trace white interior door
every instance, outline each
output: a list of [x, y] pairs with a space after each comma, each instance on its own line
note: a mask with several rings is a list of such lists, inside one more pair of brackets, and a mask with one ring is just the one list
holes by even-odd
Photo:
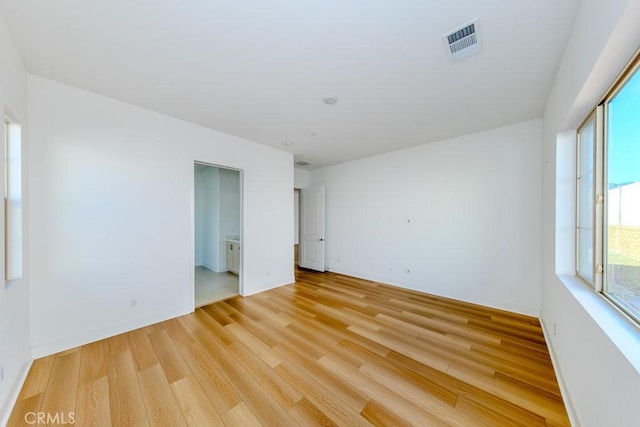
[[325, 211], [325, 190], [324, 186], [301, 189], [300, 196], [301, 205], [300, 208], [301, 236], [300, 253], [300, 267], [323, 272], [325, 271]]

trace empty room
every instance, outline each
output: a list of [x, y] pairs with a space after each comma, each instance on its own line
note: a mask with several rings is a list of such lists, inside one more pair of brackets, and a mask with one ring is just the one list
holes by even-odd
[[182, 2], [160, 1], [0, 0], [0, 105], [3, 115], [1, 178], [4, 191], [0, 300], [0, 425], [147, 426], [332, 426], [637, 426], [640, 387], [640, 0], [480, 1], [387, 0], [234, 2], [217, 0]]

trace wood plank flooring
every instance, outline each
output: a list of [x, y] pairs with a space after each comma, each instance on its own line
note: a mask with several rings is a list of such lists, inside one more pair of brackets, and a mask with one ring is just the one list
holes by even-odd
[[34, 361], [8, 424], [12, 426], [28, 425], [24, 417], [28, 412], [73, 413], [77, 426], [141, 426], [145, 425], [194, 426], [350, 426], [443, 425], [466, 426], [565, 426], [569, 423], [545, 342], [537, 319], [330, 273], [298, 272], [296, 283], [246, 298], [237, 297], [197, 309], [194, 313]]

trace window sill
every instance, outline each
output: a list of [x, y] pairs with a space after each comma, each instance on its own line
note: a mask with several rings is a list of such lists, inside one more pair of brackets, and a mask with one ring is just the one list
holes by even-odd
[[637, 324], [604, 297], [596, 292], [580, 279], [576, 276], [564, 275], [557, 275], [561, 281], [614, 344], [635, 369], [640, 374], [640, 326]]

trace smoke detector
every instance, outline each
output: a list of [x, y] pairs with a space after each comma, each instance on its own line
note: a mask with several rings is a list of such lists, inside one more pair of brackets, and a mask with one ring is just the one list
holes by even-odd
[[480, 30], [478, 18], [475, 19], [466, 24], [455, 29], [442, 36], [443, 41], [445, 45], [450, 62], [455, 63], [464, 60], [481, 52], [482, 48], [479, 31]]
[[325, 96], [327, 97], [323, 97], [323, 102], [328, 105], [333, 105], [337, 103], [338, 102], [338, 98], [335, 96]]
[[296, 165], [301, 166], [307, 166], [311, 165], [311, 163], [307, 161], [303, 160], [296, 162]]

